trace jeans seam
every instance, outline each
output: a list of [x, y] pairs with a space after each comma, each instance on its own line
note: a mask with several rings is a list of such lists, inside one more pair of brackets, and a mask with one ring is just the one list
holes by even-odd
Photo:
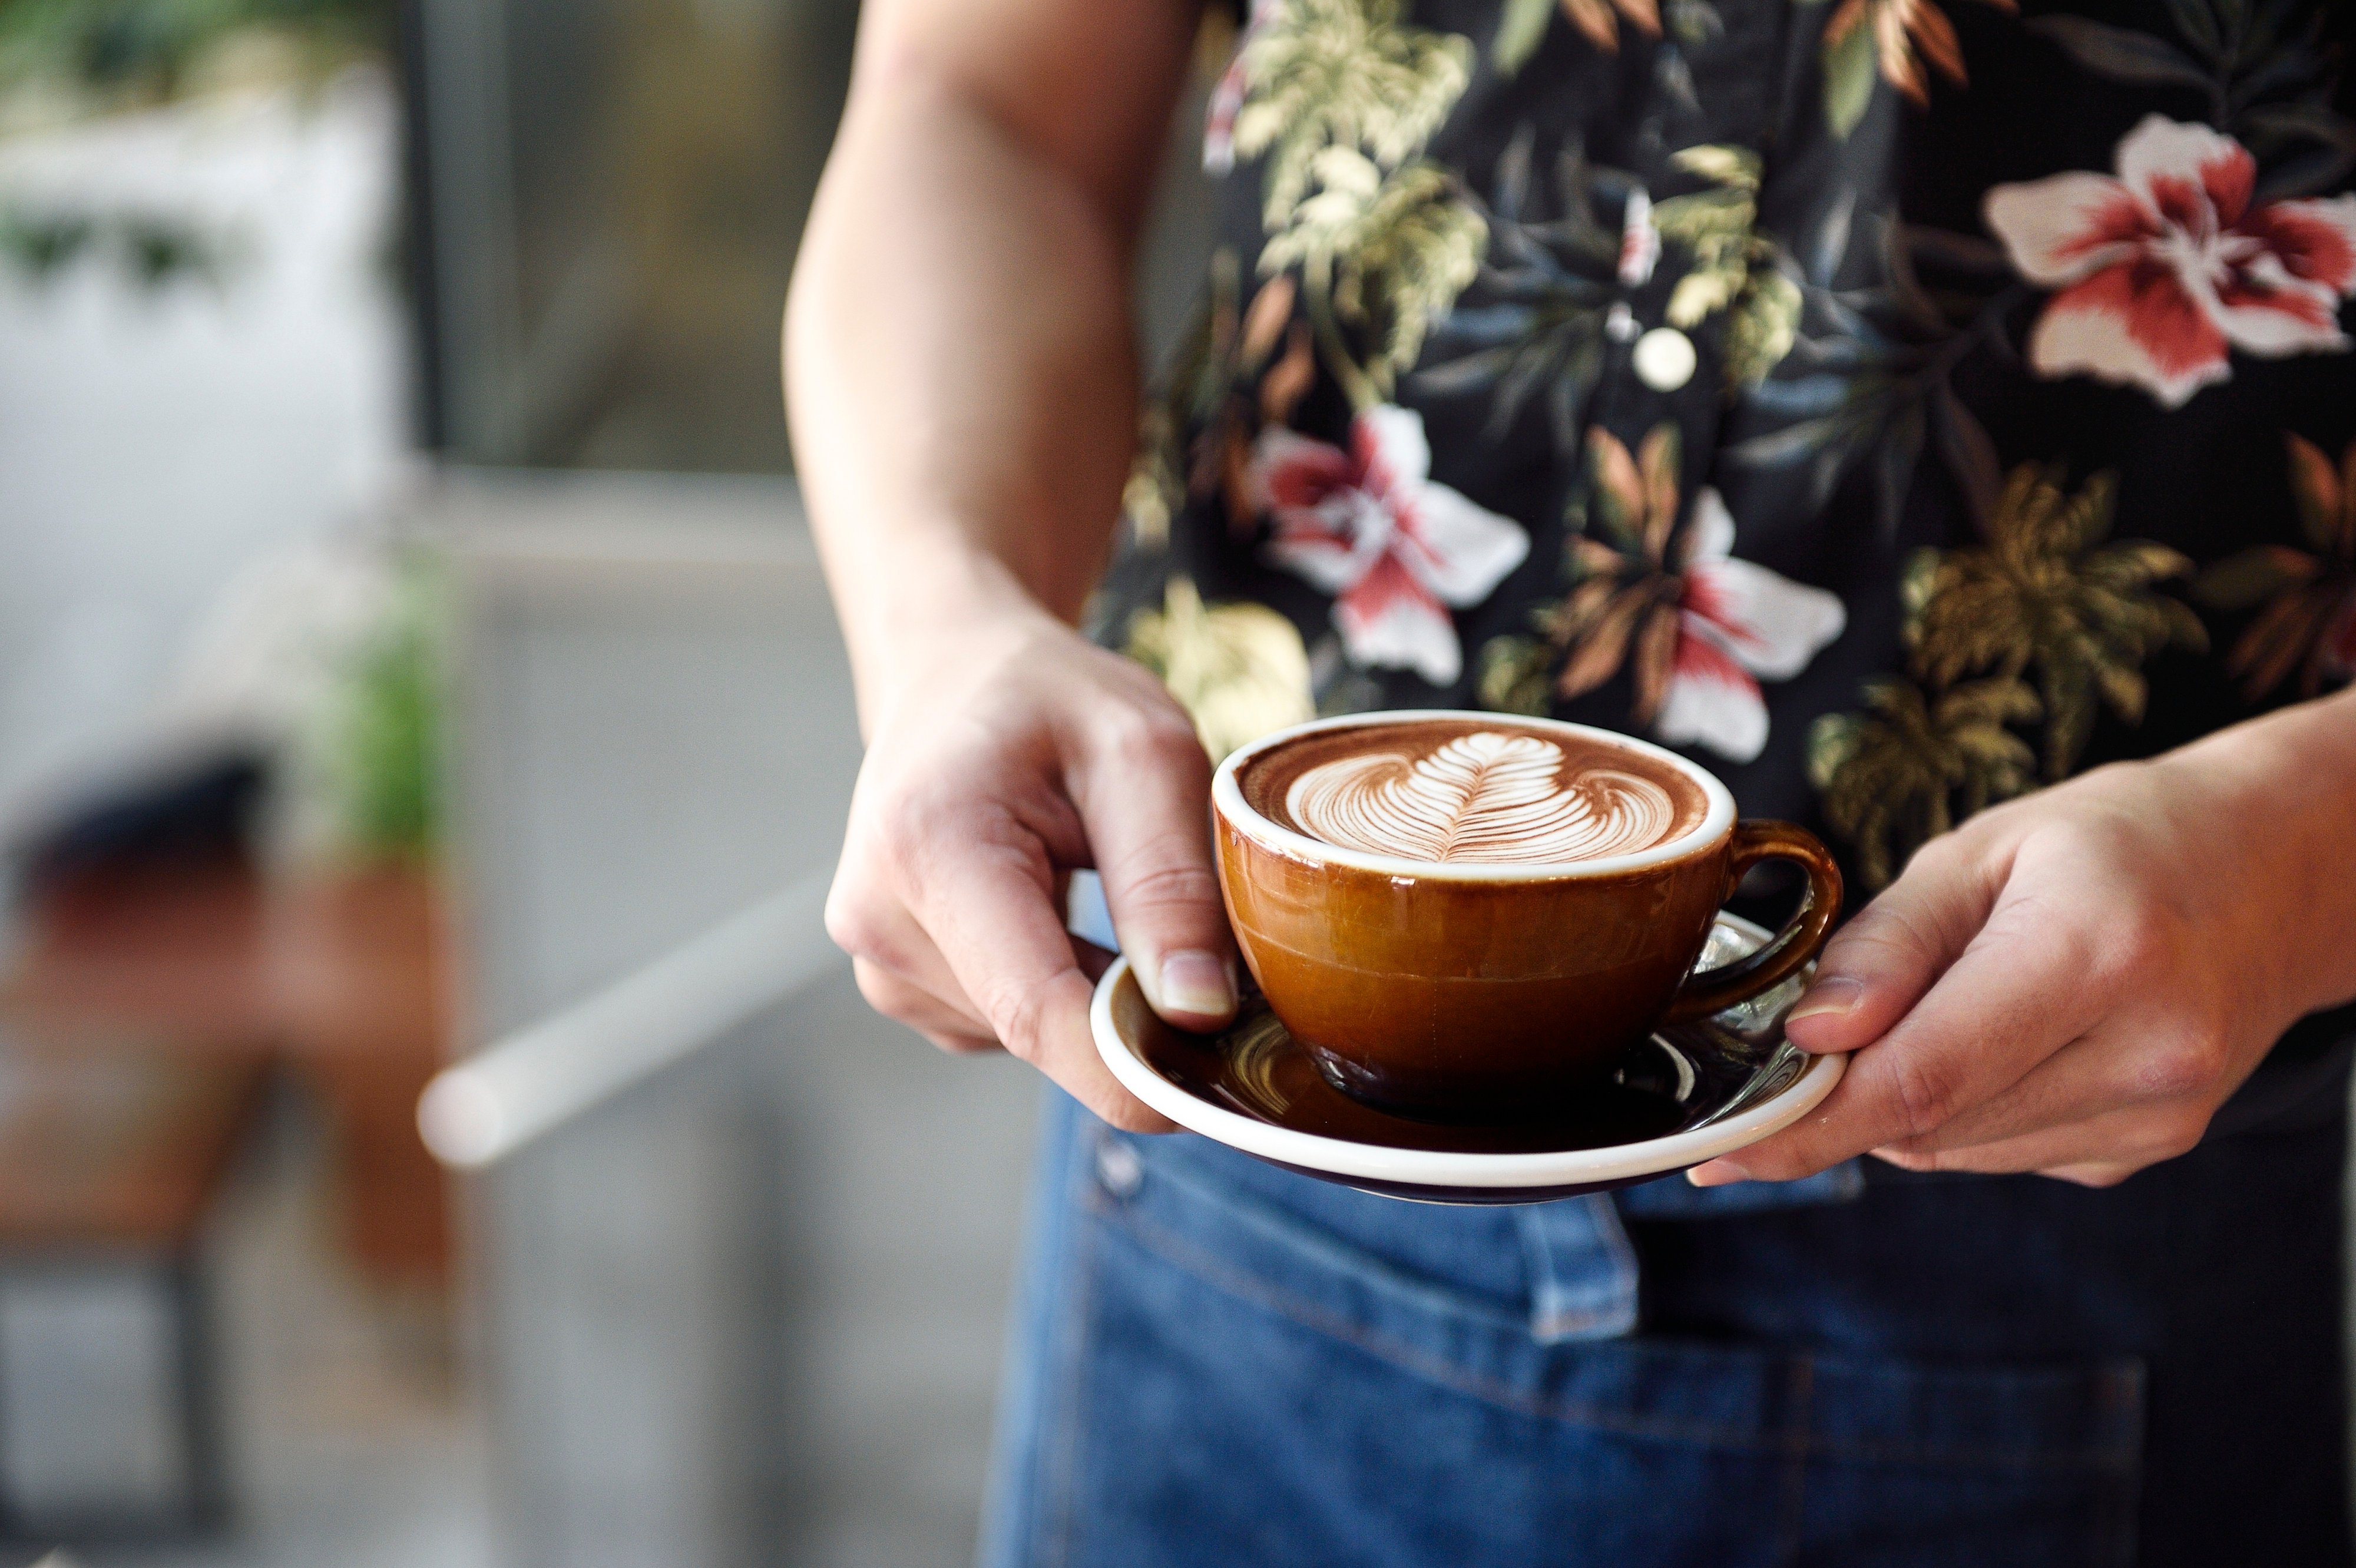
[[[1132, 1212], [1121, 1213], [1093, 1193], [1088, 1201], [1106, 1224], [1118, 1223], [1142, 1247], [1219, 1289], [1410, 1373], [1512, 1412], [1568, 1425], [1645, 1440], [1697, 1444], [1730, 1452], [1772, 1455], [1788, 1451], [1788, 1435], [1717, 1424], [1616, 1416], [1585, 1407], [1531, 1398], [1383, 1334], [1356, 1326], [1334, 1312], [1282, 1292]], [[1858, 1463], [1893, 1463], [2047, 1472], [2116, 1473], [2132, 1466], [2131, 1457], [2094, 1451], [2040, 1455], [1890, 1444], [1809, 1442], [1810, 1457]]]

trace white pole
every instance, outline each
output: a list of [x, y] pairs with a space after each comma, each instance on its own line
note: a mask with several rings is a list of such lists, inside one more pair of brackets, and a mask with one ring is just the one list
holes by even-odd
[[573, 1006], [510, 1035], [436, 1076], [422, 1094], [417, 1112], [420, 1133], [428, 1149], [445, 1165], [466, 1170], [488, 1165], [780, 1004], [846, 961], [824, 932], [823, 911], [830, 876], [821, 872], [744, 909], [634, 973]]

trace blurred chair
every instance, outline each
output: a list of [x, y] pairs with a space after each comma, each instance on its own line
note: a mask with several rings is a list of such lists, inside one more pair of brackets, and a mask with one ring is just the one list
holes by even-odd
[[266, 1058], [280, 1063], [315, 1093], [329, 1115], [348, 1253], [371, 1280], [438, 1293], [448, 1278], [450, 1242], [444, 1181], [414, 1133], [413, 1105], [422, 1087], [447, 1058], [451, 982], [441, 897], [429, 871], [399, 864], [284, 879], [266, 878], [241, 854], [122, 859], [37, 882], [13, 961], [0, 968], [0, 1026], [19, 1047], [55, 1058], [134, 1047], [155, 1057], [202, 1064]]
[[172, 1533], [221, 1523], [228, 1508], [212, 1343], [207, 1328], [203, 1227], [232, 1162], [263, 1075], [257, 1057], [196, 1062], [121, 1052], [10, 1059], [0, 1092], [0, 1534], [24, 1541]]

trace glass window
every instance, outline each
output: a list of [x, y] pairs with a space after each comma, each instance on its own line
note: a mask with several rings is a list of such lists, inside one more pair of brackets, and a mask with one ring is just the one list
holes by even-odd
[[458, 461], [502, 465], [764, 472], [787, 467], [776, 362], [777, 327], [796, 243], [848, 87], [855, 0], [423, 0], [411, 53], [412, 110], [421, 124], [428, 417], [445, 452]]

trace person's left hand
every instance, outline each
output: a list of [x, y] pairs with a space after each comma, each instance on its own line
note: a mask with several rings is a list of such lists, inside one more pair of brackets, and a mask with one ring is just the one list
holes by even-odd
[[2348, 961], [2346, 865], [2356, 841], [2343, 754], [2327, 749], [2323, 771], [2276, 778], [2273, 801], [2248, 757], [2211, 744], [2152, 762], [2114, 766], [1978, 815], [1918, 851], [1902, 875], [1827, 945], [1815, 983], [1787, 1021], [1790, 1038], [1806, 1050], [1856, 1052], [1836, 1091], [1801, 1124], [1692, 1172], [1696, 1185], [1804, 1176], [1866, 1151], [1913, 1171], [2033, 1172], [2102, 1187], [2194, 1147], [2215, 1112], [2293, 1021], [2356, 990]]

